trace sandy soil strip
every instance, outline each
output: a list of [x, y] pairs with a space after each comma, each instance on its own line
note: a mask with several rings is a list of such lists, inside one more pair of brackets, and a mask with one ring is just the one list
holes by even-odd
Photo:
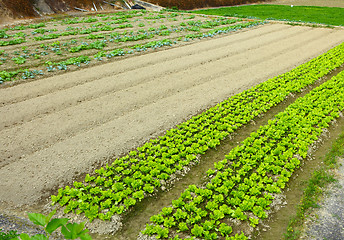
[[[35, 82], [20, 85], [0, 91], [0, 96], [10, 90], [19, 97], [10, 100], [18, 103], [2, 106], [0, 115], [5, 116], [1, 121], [1, 146], [6, 145], [7, 151], [2, 151], [8, 158], [1, 159], [0, 178], [0, 200], [17, 206], [23, 204], [33, 205], [42, 197], [46, 197], [51, 189], [69, 182], [78, 174], [90, 171], [95, 164], [108, 161], [112, 156], [118, 156], [150, 139], [200, 111], [241, 91], [286, 71], [324, 52], [344, 40], [343, 30], [338, 30], [302, 27], [292, 27], [284, 25], [267, 25], [253, 30], [216, 39], [201, 42], [178, 48], [132, 58], [64, 75], [66, 85], [62, 84], [54, 90], [43, 80], [45, 92], [43, 96], [35, 98], [35, 94], [26, 93]], [[139, 72], [124, 70], [128, 61], [137, 62], [141, 68]], [[89, 80], [83, 81], [81, 76], [88, 76]], [[67, 79], [75, 85], [68, 85]], [[115, 85], [122, 80], [122, 86]], [[98, 87], [99, 91], [91, 92]], [[27, 154], [20, 158], [20, 154]], [[112, 71], [114, 76], [110, 77]]]

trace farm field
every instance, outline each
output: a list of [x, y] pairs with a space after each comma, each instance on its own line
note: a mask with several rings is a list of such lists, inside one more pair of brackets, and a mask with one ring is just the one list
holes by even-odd
[[[260, 116], [289, 96], [296, 94], [344, 64], [344, 31], [339, 28], [315, 28], [234, 18], [210, 17], [181, 13], [152, 14], [145, 12], [133, 12], [134, 16], [117, 19], [121, 14], [114, 15], [117, 20], [130, 21], [131, 26], [117, 27], [110, 30], [98, 29], [112, 24], [86, 25], [110, 20], [106, 15], [73, 19], [74, 34], [67, 36], [62, 20], [20, 29], [3, 30], [2, 62], [2, 84], [0, 88], [0, 211], [10, 210], [20, 215], [23, 209], [40, 209], [51, 201], [60, 203], [69, 211], [79, 208], [93, 224], [88, 226], [96, 232], [103, 228], [112, 227], [101, 233], [115, 232], [121, 225], [120, 215], [132, 211], [142, 199], [155, 201], [149, 194], [166, 191], [179, 177], [188, 173], [208, 149], [217, 147], [223, 138], [231, 138], [237, 129]], [[287, 121], [289, 114], [295, 119], [292, 130], [305, 125], [305, 119], [297, 118], [297, 113], [312, 116], [313, 112], [302, 112], [305, 104], [311, 109], [318, 106], [318, 115], [307, 120], [326, 128], [328, 123], [339, 116], [338, 111], [342, 111], [342, 92], [343, 74], [341, 73], [293, 104], [242, 144], [249, 146], [256, 139], [280, 130], [272, 128], [279, 122]], [[173, 213], [182, 216], [179, 194], [192, 210], [198, 203], [219, 215], [210, 218], [217, 221], [223, 218], [213, 201], [199, 201], [208, 194], [203, 186], [195, 186], [189, 181], [189, 187], [168, 199], [173, 208], [163, 208], [162, 215], [146, 216], [146, 224], [150, 220], [165, 227], [148, 227], [145, 234], [166, 237], [166, 229], [170, 229], [170, 237], [179, 230], [197, 237], [214, 239], [214, 228], [209, 225], [209, 236], [202, 235], [201, 230], [208, 228], [187, 220], [176, 228], [169, 216]], [[259, 200], [261, 208], [256, 208], [246, 221], [254, 227], [265, 215], [264, 210], [275, 195], [285, 185], [294, 169], [307, 154], [309, 143], [322, 132], [316, 127], [307, 125], [311, 138], [306, 134], [298, 136], [301, 140], [291, 147], [299, 156], [290, 162], [286, 171], [282, 171], [280, 166], [261, 166], [260, 171], [272, 171], [277, 184], [264, 180], [270, 193]], [[238, 147], [226, 159], [233, 162], [238, 158], [238, 167], [223, 167], [225, 159], [206, 173], [212, 179], [209, 189], [221, 188], [225, 196], [228, 192], [216, 181], [234, 171], [244, 171], [243, 176], [252, 169], [239, 169], [245, 155], [244, 147]], [[111, 198], [97, 200], [102, 185], [131, 197], [110, 194]], [[223, 207], [221, 211], [243, 221], [250, 202], [247, 206], [233, 212]], [[101, 211], [87, 199], [78, 199], [83, 189], [89, 190], [101, 207]], [[224, 222], [208, 222], [213, 225], [219, 225], [218, 236], [230, 235], [232, 231]], [[271, 148], [276, 147], [274, 155], [286, 149], [271, 140]], [[99, 226], [100, 219], [112, 219], [110, 225]], [[236, 196], [230, 194], [231, 204], [238, 206]], [[154, 159], [162, 159], [166, 163], [157, 165]], [[19, 42], [12, 45], [5, 45], [11, 39]], [[47, 29], [34, 34], [32, 29]], [[134, 180], [128, 177], [136, 170]], [[184, 153], [177, 158], [175, 151]], [[127, 193], [121, 190], [129, 185]], [[82, 211], [80, 200], [86, 206]], [[117, 235], [115, 239], [127, 239]], [[113, 201], [119, 202], [111, 208]], [[46, 31], [58, 33], [50, 35]], [[203, 216], [198, 221], [205, 222]], [[203, 126], [202, 119], [208, 124]]]

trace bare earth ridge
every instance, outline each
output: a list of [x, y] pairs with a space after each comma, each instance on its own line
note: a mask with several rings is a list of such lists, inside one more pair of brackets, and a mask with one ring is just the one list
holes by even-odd
[[277, 75], [285, 72], [321, 54], [344, 41], [344, 30], [302, 27], [279, 24], [267, 24], [247, 31], [240, 32], [214, 39], [204, 40], [188, 45], [128, 58], [94, 67], [22, 84], [9, 88], [0, 89], [0, 202], [7, 206], [33, 205], [57, 191], [57, 187], [69, 184], [80, 174], [92, 171], [95, 167], [123, 154], [203, 110], [231, 96]]

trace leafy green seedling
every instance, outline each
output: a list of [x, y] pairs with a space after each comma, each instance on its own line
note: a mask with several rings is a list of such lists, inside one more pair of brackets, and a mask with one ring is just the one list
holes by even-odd
[[36, 225], [44, 227], [45, 234], [37, 234], [31, 237], [25, 233], [19, 234], [21, 235], [13, 240], [48, 240], [52, 233], [56, 230], [61, 227], [61, 232], [66, 239], [76, 239], [80, 238], [82, 240], [92, 240], [91, 235], [87, 234], [88, 230], [84, 228], [85, 222], [79, 224], [75, 223], [66, 223], [70, 220], [67, 218], [56, 218], [52, 219], [52, 217], [56, 212], [56, 208], [46, 216], [42, 214], [38, 213], [28, 213], [28, 216], [31, 222], [32, 222]]

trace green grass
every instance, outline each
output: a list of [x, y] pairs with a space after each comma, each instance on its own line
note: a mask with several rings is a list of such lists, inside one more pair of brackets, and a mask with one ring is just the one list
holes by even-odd
[[324, 162], [325, 164], [318, 170], [314, 172], [306, 187], [304, 191], [303, 196], [297, 208], [297, 212], [295, 216], [293, 216], [289, 222], [284, 238], [286, 240], [293, 240], [298, 239], [302, 230], [304, 220], [307, 216], [307, 213], [311, 211], [311, 209], [318, 207], [319, 198], [322, 196], [323, 192], [327, 185], [335, 181], [336, 181], [333, 174], [330, 170], [338, 166], [337, 157], [341, 157], [344, 156], [344, 128], [342, 128], [342, 132], [333, 144], [331, 149], [325, 157]]
[[216, 9], [209, 9], [193, 11], [193, 13], [212, 15], [229, 16], [242, 17], [257, 18], [265, 20], [271, 20], [269, 19], [278, 20], [292, 21], [324, 24], [329, 25], [344, 26], [344, 8], [329, 7], [297, 6], [292, 7], [288, 5], [248, 5], [246, 6], [225, 7]]

